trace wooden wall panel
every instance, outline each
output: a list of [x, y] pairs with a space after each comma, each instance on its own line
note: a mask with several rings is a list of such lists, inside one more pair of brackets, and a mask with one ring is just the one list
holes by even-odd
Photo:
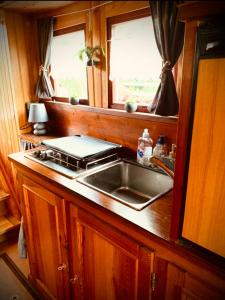
[[75, 25], [80, 25], [78, 24], [86, 23], [86, 15], [83, 13], [78, 13], [74, 14], [71, 14], [66, 16], [62, 16], [55, 19], [54, 28], [55, 30], [59, 30], [64, 28], [71, 27]]
[[53, 9], [51, 11], [39, 13], [36, 14], [38, 18], [41, 18], [49, 16], [53, 16], [59, 18], [66, 16], [72, 16], [72, 18], [76, 19], [77, 12], [80, 12], [84, 10], [84, 9], [88, 9], [90, 7], [91, 1], [73, 1], [74, 3], [66, 5], [65, 6], [61, 8]]
[[95, 137], [122, 144], [135, 151], [137, 147], [137, 140], [142, 133], [144, 128], [148, 128], [155, 143], [157, 137], [161, 134], [165, 134], [168, 138], [168, 144], [176, 143], [177, 118], [165, 118], [138, 113], [135, 118], [134, 115], [121, 111], [98, 109], [88, 107], [74, 106], [62, 103], [62, 104], [51, 102], [46, 102], [46, 106], [50, 119], [53, 120], [50, 125], [53, 132], [63, 136], [69, 135], [80, 134], [90, 135]]
[[39, 67], [37, 51], [37, 42], [35, 38], [36, 36], [35, 20], [25, 16], [13, 13], [6, 13], [6, 22], [10, 53], [12, 72], [12, 76], [14, 84], [15, 94], [15, 102], [17, 110], [18, 118], [20, 127], [24, 125], [27, 121], [26, 119], [26, 115], [25, 102], [35, 101], [35, 87], [37, 80]]
[[[7, 34], [5, 22], [4, 14], [0, 12], [0, 71], [0, 137], [0, 157], [1, 163], [0, 168], [1, 176], [7, 176], [6, 180], [3, 184], [4, 189], [8, 189], [5, 191], [11, 194], [9, 202], [9, 208], [12, 214], [16, 216], [18, 212], [17, 208], [17, 199], [13, 198], [14, 190], [13, 179], [10, 162], [9, 162], [7, 157], [9, 153], [15, 152], [19, 150], [18, 135], [18, 122], [16, 108], [16, 102], [13, 82], [12, 77], [11, 65]], [[13, 194], [10, 192], [12, 188]]]
[[107, 18], [110, 17], [122, 14], [140, 9], [141, 9], [149, 7], [149, 1], [112, 1], [111, 3], [105, 6], [105, 14]]

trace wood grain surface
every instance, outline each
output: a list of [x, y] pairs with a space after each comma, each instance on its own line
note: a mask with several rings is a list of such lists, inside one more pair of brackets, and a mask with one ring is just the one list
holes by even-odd
[[183, 237], [184, 237], [208, 249], [225, 257], [225, 237], [224, 235], [225, 221], [224, 213], [225, 209], [225, 187], [224, 183], [225, 177], [225, 165], [224, 160], [225, 138], [224, 131], [225, 109], [224, 95], [225, 87], [225, 59], [205, 59], [200, 61], [195, 108], [195, 113], [193, 129], [187, 191], [183, 231]]
[[[208, 286], [212, 292], [216, 289], [219, 295], [225, 295], [224, 285], [225, 279], [223, 264], [219, 261], [208, 257], [204, 259], [202, 252], [194, 252], [193, 248], [189, 249], [171, 241], [169, 235], [171, 204], [172, 200], [171, 193], [159, 199], [141, 211], [135, 211], [128, 207], [100, 193], [80, 184], [74, 180], [69, 179], [46, 168], [35, 162], [24, 158], [23, 153], [18, 153], [10, 156], [17, 170], [19, 185], [23, 183], [31, 182], [30, 186], [40, 186], [35, 192], [42, 194], [48, 191], [55, 194], [55, 198], [66, 204], [66, 212], [67, 218], [59, 219], [64, 220], [61, 225], [70, 219], [68, 213], [70, 205], [73, 234], [67, 233], [71, 236], [72, 242], [75, 246], [71, 248], [73, 255], [79, 251], [80, 255], [78, 260], [81, 264], [83, 260], [82, 237], [87, 236], [85, 243], [89, 250], [95, 252], [95, 246], [93, 250], [93, 243], [89, 243], [93, 237], [97, 249], [99, 245], [107, 244], [105, 248], [111, 247], [110, 239], [114, 248], [119, 249], [123, 248], [126, 254], [129, 252], [131, 256], [137, 256], [137, 248], [139, 248], [139, 256], [140, 267], [145, 266], [140, 274], [140, 279], [146, 287], [148, 281], [149, 267], [152, 261], [152, 249], [157, 258], [158, 263], [154, 263], [153, 272], [156, 271], [156, 280], [157, 288], [154, 292], [154, 299], [163, 299], [165, 292], [162, 290], [166, 288], [166, 281], [170, 276], [168, 291], [179, 288], [178, 284], [182, 284], [176, 274], [171, 277], [171, 273], [168, 267], [168, 275], [165, 274], [169, 262], [176, 265], [178, 269], [178, 274], [180, 269], [185, 271], [196, 277], [197, 283], [202, 280], [202, 284]], [[76, 275], [80, 276], [79, 269], [79, 263], [78, 266], [78, 271], [76, 267], [70, 276], [71, 280]], [[82, 298], [82, 293], [77, 295], [77, 290], [82, 282], [76, 281], [77, 289], [75, 289], [78, 299]], [[140, 292], [140, 297], [145, 297], [146, 290], [144, 287], [142, 293]], [[79, 244], [74, 243], [79, 235]], [[104, 257], [104, 264], [110, 263]], [[43, 196], [40, 197], [38, 201], [43, 201]], [[77, 221], [79, 221], [79, 228], [77, 231]], [[32, 192], [31, 197], [37, 197]], [[84, 249], [85, 253], [89, 254], [90, 252]], [[77, 265], [77, 255], [76, 260], [73, 265]], [[105, 238], [99, 240], [99, 236]], [[186, 289], [192, 289], [192, 285]]]
[[0, 37], [1, 41], [0, 54], [1, 59], [0, 60], [0, 80], [1, 84], [0, 91], [0, 177], [1, 181], [0, 184], [0, 188], [3, 188], [6, 192], [11, 193], [11, 197], [8, 203], [10, 213], [16, 216], [18, 215], [18, 204], [16, 196], [16, 189], [14, 186], [10, 163], [7, 158], [8, 154], [14, 152], [19, 151], [19, 145], [17, 136], [18, 132], [18, 121], [15, 102], [16, 101], [16, 97], [14, 89], [12, 82], [12, 71], [11, 66], [7, 32], [6, 27], [4, 14], [0, 11]]
[[121, 144], [135, 151], [136, 151], [138, 138], [142, 135], [144, 128], [148, 128], [151, 136], [155, 144], [159, 135], [162, 134], [166, 135], [168, 144], [176, 143], [177, 118], [168, 118], [141, 113], [131, 114], [121, 111], [88, 107], [74, 106], [62, 103], [45, 102], [46, 107], [51, 121], [50, 126], [52, 130], [52, 133], [63, 136], [78, 134], [88, 135]]
[[61, 198], [39, 185], [34, 183], [28, 179], [25, 179], [22, 187], [24, 197], [23, 210], [24, 222], [26, 230], [29, 253], [29, 258], [31, 275], [36, 282], [36, 285], [48, 295], [50, 299], [68, 299], [66, 287], [68, 284], [68, 278], [65, 284], [64, 282], [65, 272], [57, 270], [63, 263], [68, 267], [67, 259], [65, 259], [65, 235], [63, 222], [65, 222], [64, 217], [64, 202]]
[[144, 300], [151, 299], [151, 291], [148, 287], [150, 282], [150, 277], [153, 266], [153, 258], [154, 254], [152, 250], [140, 247], [137, 243], [127, 236], [116, 231], [113, 227], [109, 226], [80, 209], [77, 215], [75, 206], [71, 205], [70, 209], [71, 215], [71, 233], [74, 237], [78, 236], [78, 251], [76, 257], [76, 252], [71, 253], [74, 261], [74, 267], [77, 263], [78, 272], [74, 270], [73, 272], [78, 274], [79, 285], [77, 287], [78, 291], [78, 295], [84, 295], [79, 299], [91, 299], [95, 300], [106, 299], [112, 300], [121, 299], [128, 300], [135, 299]]
[[171, 229], [171, 237], [176, 240], [180, 237], [180, 229], [182, 221], [182, 213], [184, 184], [184, 179], [185, 169], [187, 157], [187, 142], [189, 130], [190, 122], [191, 100], [192, 92], [192, 88], [193, 70], [195, 50], [195, 46], [197, 27], [197, 21], [186, 22], [185, 31], [185, 41], [183, 51], [183, 59], [182, 76], [180, 95], [180, 104], [178, 124], [177, 139], [177, 144], [176, 163], [175, 167], [174, 190], [174, 194], [173, 209]]
[[7, 12], [5, 17], [6, 21], [7, 30], [10, 53], [10, 57], [12, 72], [12, 84], [14, 88], [15, 92], [14, 105], [15, 105], [19, 123], [19, 128], [25, 125], [27, 121], [26, 108], [25, 103], [31, 102], [37, 100], [35, 96], [35, 87], [37, 82], [39, 69], [39, 59], [37, 43], [36, 23], [35, 19], [25, 15], [21, 15], [16, 13], [11, 12]]
[[69, 191], [77, 193], [79, 191], [80, 198], [78, 198], [80, 203], [85, 203], [82, 199], [82, 197], [86, 198], [90, 203], [95, 204], [103, 209], [110, 211], [119, 216], [136, 224], [142, 228], [166, 240], [169, 240], [169, 232], [171, 215], [172, 197], [172, 192], [165, 195], [141, 211], [136, 211], [109, 197], [79, 183], [75, 180], [72, 180], [53, 171], [35, 162], [24, 157], [24, 153], [10, 154], [10, 160], [19, 160], [21, 165], [23, 165], [25, 173], [27, 169], [27, 176], [30, 177], [30, 172], [34, 171], [40, 178], [44, 179], [46, 188], [48, 186], [48, 182], [57, 183], [59, 189], [68, 189]]

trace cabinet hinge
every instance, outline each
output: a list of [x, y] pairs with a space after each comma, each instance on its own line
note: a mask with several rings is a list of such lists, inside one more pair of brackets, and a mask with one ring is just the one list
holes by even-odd
[[156, 273], [152, 272], [151, 275], [151, 287], [152, 291], [154, 291], [156, 286]]

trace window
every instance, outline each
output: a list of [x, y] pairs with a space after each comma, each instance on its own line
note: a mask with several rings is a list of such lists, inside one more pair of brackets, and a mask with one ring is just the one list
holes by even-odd
[[119, 107], [115, 104], [122, 104], [128, 99], [135, 99], [139, 105], [146, 106], [152, 102], [160, 82], [159, 76], [161, 72], [162, 62], [155, 40], [152, 19], [147, 10], [142, 10], [138, 12], [116, 17], [109, 19], [108, 24], [109, 56], [109, 98], [111, 107]]
[[88, 99], [87, 86], [87, 80], [86, 67], [84, 63], [79, 59], [79, 51], [85, 47], [85, 33], [84, 28], [79, 27], [67, 28], [69, 29], [56, 31], [55, 30], [54, 34], [52, 46], [51, 63], [51, 73], [54, 83], [55, 97], [77, 97], [80, 99]]

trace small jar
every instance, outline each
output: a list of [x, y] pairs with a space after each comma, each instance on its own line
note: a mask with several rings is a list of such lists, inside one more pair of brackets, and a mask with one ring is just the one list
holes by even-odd
[[70, 103], [71, 105], [75, 105], [79, 104], [79, 99], [75, 97], [71, 97], [70, 99]]
[[125, 105], [125, 110], [130, 113], [135, 112], [137, 110], [137, 106], [138, 107], [136, 102], [126, 102]]

